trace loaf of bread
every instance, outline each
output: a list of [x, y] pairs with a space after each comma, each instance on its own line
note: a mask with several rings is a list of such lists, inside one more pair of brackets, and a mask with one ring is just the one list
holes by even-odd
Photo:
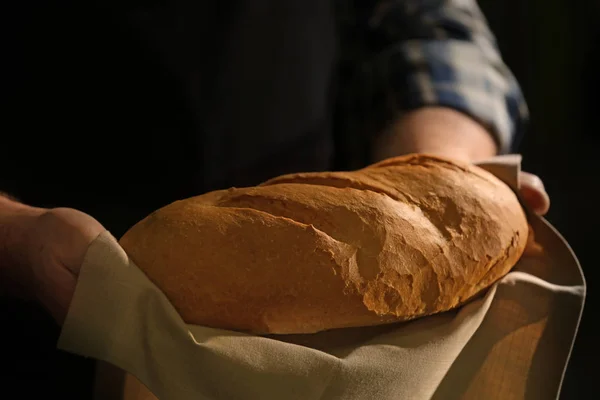
[[368, 326], [408, 320], [452, 309], [470, 300], [507, 273], [522, 255], [527, 241], [528, 226], [525, 214], [516, 196], [509, 187], [489, 173], [474, 166], [425, 155], [410, 155], [387, 160], [360, 170], [351, 172], [301, 173], [277, 177], [256, 187], [222, 190], [175, 202], [155, 212], [131, 228], [120, 240], [121, 245], [136, 264], [164, 293], [187, 323], [259, 334], [312, 333], [336, 328]]

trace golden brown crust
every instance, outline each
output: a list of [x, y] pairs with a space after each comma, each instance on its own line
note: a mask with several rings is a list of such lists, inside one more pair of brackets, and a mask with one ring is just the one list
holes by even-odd
[[224, 190], [173, 203], [154, 213], [133, 227], [121, 240], [121, 244], [135, 262], [166, 295], [187, 323], [259, 333], [308, 333], [335, 328], [372, 325], [405, 320], [448, 310], [469, 300], [508, 272], [523, 253], [527, 239], [528, 228], [525, 215], [514, 193], [494, 176], [479, 168], [430, 156], [413, 155], [387, 160], [359, 171], [293, 174], [272, 179], [257, 187]]

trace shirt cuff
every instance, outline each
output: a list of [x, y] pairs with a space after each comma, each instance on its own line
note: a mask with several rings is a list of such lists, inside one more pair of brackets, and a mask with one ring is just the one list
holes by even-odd
[[426, 41], [415, 40], [403, 42], [386, 51], [379, 60], [380, 64], [377, 69], [384, 68], [383, 75], [389, 81], [384, 83], [386, 90], [392, 90], [386, 97], [392, 102], [391, 107], [397, 111], [409, 110], [425, 106], [446, 106], [462, 112], [483, 124], [495, 138], [500, 153], [510, 152], [513, 146], [521, 137], [528, 119], [528, 109], [518, 84], [512, 74], [504, 64], [496, 51], [486, 52], [483, 47], [473, 43], [458, 40]]

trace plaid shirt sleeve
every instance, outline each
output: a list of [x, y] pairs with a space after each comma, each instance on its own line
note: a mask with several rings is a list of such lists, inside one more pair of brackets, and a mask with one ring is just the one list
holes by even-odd
[[[522, 134], [528, 118], [528, 110], [519, 86], [512, 73], [503, 62], [494, 37], [478, 5], [476, 0], [398, 0], [394, 1], [377, 1], [361, 10], [353, 9], [354, 22], [362, 33], [362, 61], [359, 81], [355, 88], [362, 87], [361, 96], [367, 95], [370, 106], [383, 106], [387, 115], [396, 115], [400, 112], [428, 105], [447, 106], [465, 113], [482, 123], [493, 134], [502, 153], [511, 151], [511, 147]], [[367, 110], [367, 116], [375, 117], [383, 110]], [[354, 50], [355, 57], [360, 52]]]

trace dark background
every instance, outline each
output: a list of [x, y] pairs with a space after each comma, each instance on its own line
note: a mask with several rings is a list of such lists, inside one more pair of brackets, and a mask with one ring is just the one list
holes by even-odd
[[597, 285], [599, 274], [596, 266], [599, 217], [596, 207], [597, 186], [600, 182], [600, 165], [596, 160], [600, 139], [598, 128], [599, 106], [597, 95], [600, 91], [600, 31], [598, 23], [600, 3], [591, 1], [481, 0], [480, 3], [498, 39], [505, 59], [519, 80], [529, 104], [532, 120], [528, 133], [521, 146], [520, 152], [524, 155], [524, 169], [542, 176], [553, 204], [547, 218], [564, 236], [577, 254], [585, 274], [588, 287], [586, 304], [581, 325], [563, 387], [562, 398], [591, 398], [597, 377], [593, 367], [593, 359], [599, 355], [597, 340], [600, 330], [593, 319], [599, 308]]
[[[107, 160], [100, 159], [111, 150], [97, 138], [116, 129], [114, 118], [103, 119], [99, 110], [91, 110], [74, 100], [91, 90], [101, 99], [111, 98], [111, 111], [122, 116], [119, 129], [140, 132], [139, 120], [158, 135], [131, 136], [137, 146], [177, 127], [184, 131], [188, 125], [186, 110], [176, 107], [182, 94], [173, 90], [168, 74], [148, 56], [143, 44], [113, 16], [98, 9], [72, 2], [29, 1], [1, 5], [0, 20], [4, 66], [1, 90], [3, 115], [0, 131], [0, 157], [12, 160], [0, 173], [0, 190], [9, 190], [16, 180], [27, 180], [32, 188], [18, 193], [25, 202], [43, 203], [41, 193], [52, 191], [51, 179], [29, 171], [36, 162], [51, 163], [62, 172], [65, 180], [79, 181], [77, 175], [82, 174], [75, 159], [52, 159], [46, 151], [49, 146], [90, 146], [98, 150], [87, 154], [105, 162], [112, 173], [131, 174], [119, 190], [148, 190], [147, 196], [153, 200], [142, 206], [131, 206], [130, 217], [142, 216], [174, 196], [181, 197], [189, 193], [189, 188], [179, 188], [177, 180], [165, 179], [173, 171], [186, 170], [185, 161], [152, 159], [153, 150], [166, 145], [160, 141], [142, 145], [142, 151], [147, 151], [150, 164], [156, 168], [145, 175], [156, 178], [155, 190], [125, 185], [134, 181], [138, 172], [133, 165], [126, 169], [127, 149], [118, 151]], [[524, 168], [543, 177], [553, 204], [548, 218], [568, 240], [581, 261], [588, 283], [588, 297], [581, 327], [563, 388], [563, 398], [590, 398], [595, 391], [593, 358], [599, 354], [595, 340], [600, 332], [592, 320], [600, 303], [596, 294], [597, 227], [600, 223], [594, 193], [600, 166], [595, 157], [600, 140], [597, 130], [598, 104], [596, 97], [600, 90], [600, 48], [599, 7], [593, 1], [481, 0], [481, 5], [498, 39], [505, 59], [521, 83], [532, 114], [532, 123], [520, 149], [524, 156]], [[0, 328], [5, 336], [0, 343], [0, 382], [3, 386], [20, 388], [22, 398], [55, 391], [63, 398], [80, 398], [89, 385], [90, 362], [83, 362], [76, 372], [63, 368], [73, 357], [61, 354], [58, 361], [52, 350], [58, 332], [44, 313], [5, 302], [0, 306]], [[54, 197], [76, 207], [83, 186], [70, 192], [54, 193]], [[14, 370], [27, 371], [36, 378], [36, 385], [14, 380]], [[17, 159], [9, 157], [16, 142], [20, 146], [31, 140], [24, 157]], [[62, 130], [80, 133], [74, 138], [61, 140], [53, 133]], [[114, 75], [128, 75], [127, 89], [120, 90]], [[61, 96], [71, 97], [67, 107], [58, 109], [55, 105]], [[107, 207], [107, 199], [98, 197], [98, 210]], [[23, 135], [34, 131], [26, 140], [10, 138], [12, 134]], [[123, 229], [116, 221], [122, 218], [117, 213], [112, 216], [116, 230]], [[10, 343], [28, 343], [26, 350]], [[85, 210], [98, 217], [93, 208]], [[76, 11], [79, 19], [70, 18]]]

